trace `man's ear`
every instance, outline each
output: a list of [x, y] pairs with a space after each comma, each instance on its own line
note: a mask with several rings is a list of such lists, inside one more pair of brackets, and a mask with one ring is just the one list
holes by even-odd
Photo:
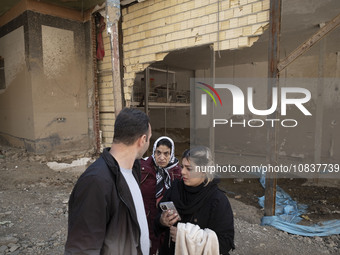
[[141, 136], [138, 140], [138, 144], [141, 146], [143, 146], [145, 142], [146, 143], [147, 142], [147, 138], [145, 134]]

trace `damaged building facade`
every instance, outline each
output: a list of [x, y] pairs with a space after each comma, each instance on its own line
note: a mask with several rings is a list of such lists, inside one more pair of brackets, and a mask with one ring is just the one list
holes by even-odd
[[[113, 127], [117, 106], [136, 107], [149, 113], [153, 129], [154, 139], [161, 135], [170, 135], [179, 146], [178, 154], [190, 144], [190, 105], [193, 87], [192, 78], [215, 79], [226, 78], [232, 83], [236, 84], [246, 93], [249, 83], [242, 84], [244, 78], [256, 83], [253, 95], [255, 108], [265, 109], [267, 96], [269, 19], [270, 13], [270, 0], [170, 0], [120, 1], [120, 6], [115, 6], [121, 15], [116, 37], [121, 46], [117, 56], [112, 55], [112, 39], [107, 33], [107, 24], [102, 32], [96, 24], [96, 12], [106, 19], [105, 1], [94, 1], [93, 5], [80, 8], [65, 5], [65, 1], [39, 1], [20, 1], [0, 17], [0, 54], [5, 76], [0, 88], [0, 128], [1, 142], [15, 146], [23, 147], [38, 154], [64, 152], [98, 151], [112, 143]], [[300, 126], [293, 129], [278, 127], [277, 154], [286, 160], [305, 161], [338, 162], [340, 157], [339, 109], [340, 105], [339, 82], [340, 70], [339, 28], [335, 28], [317, 44], [280, 72], [281, 87], [289, 86], [289, 79], [303, 79], [297, 86], [311, 90], [311, 100], [305, 105], [313, 115], [306, 119], [297, 108], [290, 107], [288, 119], [296, 119]], [[280, 46], [280, 59], [283, 59], [340, 13], [340, 4], [334, 0], [319, 2], [312, 5], [307, 1], [283, 0]], [[262, 158], [266, 156], [266, 129], [249, 127], [235, 128], [219, 125], [214, 131], [214, 146], [216, 154], [235, 156], [235, 162], [242, 157]], [[119, 56], [120, 80], [114, 78], [112, 61]], [[97, 59], [98, 33], [102, 33], [103, 59]], [[225, 93], [220, 97], [225, 105], [232, 105], [232, 98]], [[245, 111], [245, 121], [264, 118]], [[195, 138], [199, 143], [206, 126], [197, 128]], [[228, 110], [224, 115], [226, 120], [241, 121]], [[317, 81], [321, 78], [328, 78], [323, 86]], [[320, 159], [314, 159], [317, 151]], [[117, 97], [123, 100], [117, 103]]]
[[24, 148], [28, 151], [40, 154], [53, 154], [58, 152], [77, 153], [88, 150], [93, 146], [91, 141], [93, 137], [91, 96], [93, 89], [93, 75], [91, 64], [92, 60], [90, 35], [91, 31], [90, 21], [84, 22], [83, 13], [73, 10], [36, 1], [20, 1], [14, 6], [1, 16], [0, 54], [3, 59], [4, 67], [4, 78], [0, 93], [0, 125], [1, 143], [9, 145]]

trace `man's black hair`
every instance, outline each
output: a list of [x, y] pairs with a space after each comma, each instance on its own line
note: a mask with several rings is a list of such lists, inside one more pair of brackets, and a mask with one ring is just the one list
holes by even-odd
[[118, 115], [115, 121], [114, 128], [114, 132], [113, 143], [122, 143], [126, 145], [131, 145], [140, 137], [145, 134], [148, 136], [149, 122], [150, 124], [149, 117], [145, 113], [137, 109], [129, 108], [123, 108]]
[[168, 139], [164, 138], [162, 139], [157, 142], [156, 148], [160, 147], [159, 146], [163, 145], [167, 146], [170, 150], [171, 152], [172, 146], [172, 145], [170, 141]]

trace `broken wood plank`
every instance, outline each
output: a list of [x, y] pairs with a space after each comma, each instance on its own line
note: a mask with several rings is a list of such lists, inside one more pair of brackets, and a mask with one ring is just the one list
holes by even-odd
[[318, 31], [307, 40], [298, 47], [285, 58], [279, 62], [278, 67], [277, 65], [278, 71], [279, 73], [283, 70], [296, 59], [307, 51], [320, 40], [330, 32], [336, 28], [340, 23], [340, 14], [339, 14]]

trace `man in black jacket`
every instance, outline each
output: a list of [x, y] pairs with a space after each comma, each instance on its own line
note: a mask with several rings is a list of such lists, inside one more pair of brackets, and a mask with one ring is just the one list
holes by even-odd
[[68, 235], [65, 247], [65, 255], [74, 254], [127, 254], [131, 255], [148, 254], [150, 246], [148, 228], [141, 192], [139, 187], [140, 177], [140, 167], [138, 159], [142, 157], [149, 145], [151, 134], [149, 119], [145, 113], [135, 109], [124, 108], [117, 117], [115, 122], [113, 143], [111, 147], [104, 150], [100, 158], [88, 167], [78, 180], [71, 194], [69, 203]]

